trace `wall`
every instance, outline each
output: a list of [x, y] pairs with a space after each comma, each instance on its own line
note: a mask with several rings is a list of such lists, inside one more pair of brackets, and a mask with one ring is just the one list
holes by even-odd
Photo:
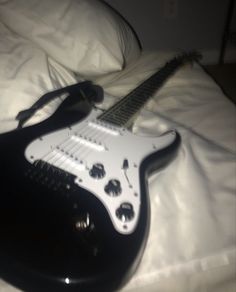
[[156, 50], [154, 49], [164, 50], [168, 49], [175, 50], [185, 50], [198, 49], [204, 53], [205, 62], [209, 63], [216, 62], [219, 54], [220, 46], [225, 20], [227, 8], [229, 0], [223, 0], [219, 1], [213, 0], [177, 0], [177, 16], [169, 19], [165, 15], [165, 4], [167, 0], [106, 0], [106, 2], [112, 6], [124, 16], [134, 29], [139, 37], [144, 50]]

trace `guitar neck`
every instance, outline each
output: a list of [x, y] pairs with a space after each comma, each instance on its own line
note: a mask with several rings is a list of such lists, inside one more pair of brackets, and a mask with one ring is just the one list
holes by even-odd
[[100, 116], [97, 118], [100, 120], [114, 124], [118, 126], [129, 126], [133, 120], [135, 116], [141, 109], [144, 105], [163, 84], [181, 65], [187, 61], [191, 61], [197, 58], [195, 53], [190, 53], [174, 58], [168, 62], [158, 71], [143, 82], [136, 88]]

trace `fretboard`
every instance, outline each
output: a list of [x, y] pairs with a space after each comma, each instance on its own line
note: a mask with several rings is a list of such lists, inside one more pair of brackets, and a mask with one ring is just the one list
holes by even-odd
[[199, 56], [195, 53], [189, 53], [175, 58], [168, 62], [159, 70], [127, 95], [109, 109], [99, 116], [98, 119], [114, 124], [118, 126], [126, 126], [130, 124], [135, 116], [141, 109], [144, 105], [163, 84], [181, 65], [188, 61], [196, 60]]

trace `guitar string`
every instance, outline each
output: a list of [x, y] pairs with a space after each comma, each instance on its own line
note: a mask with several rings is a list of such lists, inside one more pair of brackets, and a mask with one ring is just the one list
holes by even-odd
[[119, 108], [129, 101], [129, 99], [135, 95], [139, 94], [136, 92], [139, 90], [135, 89], [134, 90], [134, 91], [129, 94], [125, 97], [121, 99], [115, 104], [105, 113], [101, 116], [104, 117], [105, 117], [111, 113], [117, 110], [117, 108]]
[[[67, 155], [72, 152], [71, 151], [71, 150], [75, 148], [75, 151], [72, 151], [77, 154], [78, 150], [79, 152], [80, 159], [85, 160], [86, 157], [90, 154], [91, 150], [89, 147], [81, 147], [81, 145], [77, 145], [79, 146], [76, 145], [80, 143], [75, 143], [74, 141], [70, 141], [71, 137], [68, 137], [67, 140], [60, 144], [62, 146], [59, 148], [63, 148]], [[122, 112], [122, 117], [120, 112], [119, 115], [117, 119], [116, 120], [120, 125], [121, 121], [123, 125], [126, 122], [127, 118], [127, 112], [129, 115], [133, 115], [137, 110], [137, 106], [140, 107], [140, 102], [140, 101], [136, 100], [136, 105], [131, 108], [129, 112], [128, 111], [124, 112]], [[104, 140], [105, 137], [109, 138], [109, 135], [105, 135], [105, 132], [102, 136], [100, 132], [100, 131], [93, 130], [92, 133], [93, 139], [94, 139], [99, 136], [100, 139], [104, 145], [107, 139]], [[83, 136], [87, 137], [88, 133], [87, 131], [83, 132], [78, 132], [78, 130], [74, 133], [81, 136], [85, 135]], [[53, 150], [51, 158], [50, 156], [51, 162], [54, 155], [55, 157], [54, 162], [55, 164], [57, 159], [57, 156], [59, 161], [60, 160], [60, 156], [58, 157], [58, 153], [53, 154]], [[66, 159], [66, 155], [65, 154], [65, 159], [61, 160], [63, 163]], [[89, 129], [89, 133], [91, 136], [91, 129]], [[132, 99], [133, 105], [134, 105], [134, 101]], [[114, 114], [113, 117], [113, 121], [114, 119]], [[143, 101], [142, 100], [141, 103], [143, 103]], [[123, 110], [122, 107], [121, 110]], [[87, 154], [86, 152], [87, 149]]]
[[[55, 156], [56, 155], [56, 151], [54, 150], [58, 147], [61, 148], [66, 147], [67, 143], [69, 142], [68, 137], [65, 139], [60, 143], [55, 146], [54, 149], [51, 150], [42, 157], [41, 159], [47, 162], [49, 162], [49, 159], [52, 159], [54, 155]], [[48, 159], [47, 157], [48, 155]]]
[[[62, 156], [57, 154], [58, 153], [52, 153], [50, 162], [57, 165], [58, 167], [60, 166], [62, 167], [64, 162], [69, 161], [68, 156], [72, 154], [72, 149], [74, 149], [73, 153], [75, 153], [79, 152], [78, 155], [80, 159], [79, 161], [81, 162], [81, 160], [83, 161], [87, 155], [86, 151], [89, 152], [90, 152], [90, 148], [75, 142], [76, 141], [71, 140], [71, 136], [66, 139], [68, 140], [63, 143], [62, 144], [61, 148], [64, 148], [63, 151], [66, 155]], [[87, 137], [89, 131], [90, 136], [94, 137], [96, 133], [98, 136], [98, 131], [95, 130], [97, 129], [87, 129], [87, 127], [85, 127], [85, 130], [81, 132], [80, 133], [78, 129], [74, 134], [77, 135], [81, 135], [79, 136], [83, 137], [83, 135]], [[66, 168], [68, 168], [68, 165], [65, 165]], [[54, 160], [52, 160], [52, 157], [54, 157]]]
[[[155, 75], [145, 82], [138, 88], [134, 90], [134, 91], [112, 107], [111, 109], [107, 111], [105, 115], [101, 115], [101, 119], [109, 122], [110, 120], [118, 123], [118, 125], [123, 125], [129, 120], [130, 116], [134, 115], [146, 101], [146, 100], [154, 89], [154, 85], [153, 83], [158, 76]], [[77, 149], [76, 144], [69, 140], [72, 138], [70, 137], [62, 144], [68, 154], [73, 148]], [[85, 150], [79, 153], [80, 157], [83, 161], [84, 157], [88, 156], [91, 150], [89, 148], [86, 154], [86, 147], [84, 147]], [[146, 95], [144, 100], [140, 100], [140, 93], [143, 97], [143, 92]], [[99, 137], [102, 141], [104, 145], [103, 135]], [[127, 104], [129, 104], [129, 110], [127, 110]], [[57, 153], [55, 153], [55, 157], [58, 157]], [[118, 117], [117, 111], [120, 115]], [[73, 153], [77, 153], [79, 149], [75, 152]], [[159, 78], [160, 76], [163, 74], [159, 74]], [[81, 131], [79, 135], [82, 135]], [[148, 81], [151, 85], [147, 83]], [[133, 99], [135, 95], [135, 99], [131, 100]], [[98, 135], [98, 130], [96, 135]], [[88, 135], [86, 132], [84, 134]], [[91, 129], [90, 134], [91, 136]], [[81, 148], [83, 147], [78, 147]]]
[[[116, 108], [113, 108], [111, 112], [107, 112], [109, 113], [105, 116], [101, 117], [101, 119], [109, 122], [113, 122], [117, 123], [121, 125], [125, 125], [140, 109], [146, 102], [147, 100], [146, 96], [144, 100], [129, 100], [122, 104], [123, 105]], [[146, 92], [145, 93], [149, 99], [150, 95], [150, 94]]]
[[[148, 98], [156, 87], [156, 84], [153, 84], [155, 80], [154, 78], [152, 80], [151, 78], [154, 77], [157, 78], [157, 76], [152, 76], [152, 77], [140, 85], [140, 88], [135, 89], [123, 99], [121, 100], [110, 109], [110, 112], [108, 109], [108, 112], [101, 116], [103, 117], [100, 118], [106, 118], [107, 115], [108, 117], [111, 112], [111, 114], [114, 112], [119, 108], [128, 102], [130, 102], [130, 99], [134, 97], [135, 97], [135, 101], [133, 100], [132, 99], [133, 104], [135, 102], [137, 103], [138, 101], [138, 107], [139, 107], [143, 105], [143, 102], [146, 102], [146, 97], [144, 101], [140, 99], [140, 93], [141, 95], [144, 93], [149, 95], [147, 96]], [[148, 82], [152, 84], [145, 84], [145, 82]], [[141, 101], [141, 104], [139, 104], [140, 102]], [[142, 97], [143, 99], [143, 96]]]
[[[152, 96], [153, 92], [157, 88], [159, 84], [155, 85], [154, 82], [159, 78], [164, 80], [167, 74], [161, 71], [159, 73], [155, 74], [143, 83], [138, 88], [133, 90], [129, 95], [122, 99], [113, 106], [105, 113], [96, 118], [109, 123], [115, 122], [116, 125], [121, 126], [125, 125], [129, 120], [148, 100]], [[95, 150], [91, 150], [90, 148], [83, 145], [78, 145], [79, 143], [73, 142], [70, 135], [66, 140], [59, 144], [64, 147], [67, 155], [74, 149], [73, 153], [79, 152], [80, 157], [83, 160], [91, 154]], [[63, 158], [59, 153], [54, 150], [45, 155], [45, 160], [48, 155], [47, 161], [53, 163], [58, 163], [59, 159], [62, 165], [68, 156], [64, 155]], [[99, 135], [100, 140], [105, 146], [105, 143], [111, 137], [105, 133], [101, 135], [100, 131], [92, 130], [88, 128], [90, 127], [86, 127], [84, 134], [86, 134], [85, 139], [88, 133], [93, 136], [93, 141]], [[168, 68], [168, 64], [165, 69], [168, 71], [172, 71], [175, 66]], [[142, 101], [140, 98], [140, 93], [142, 97]], [[83, 136], [80, 131], [79, 135]], [[127, 109], [127, 105], [129, 105], [129, 109]], [[146, 96], [143, 97], [144, 92]], [[78, 130], [77, 131], [75, 134], [78, 134]], [[103, 140], [106, 137], [105, 141]], [[93, 134], [95, 131], [95, 135]]]
[[[83, 145], [83, 144], [79, 142], [73, 141], [76, 145], [76, 146], [73, 152], [71, 152], [72, 155], [77, 157], [78, 156], [80, 157], [80, 161], [84, 163], [85, 163], [86, 159], [86, 154], [90, 148], [89, 146]], [[81, 137], [82, 141], [87, 141], [92, 143], [92, 136], [94, 140], [94, 137], [96, 133], [97, 135], [97, 131], [94, 129], [89, 128], [88, 123], [87, 125], [85, 134], [84, 138], [78, 131], [76, 134], [77, 136]]]
[[[87, 135], [87, 131], [86, 127], [82, 128], [83, 127], [83, 124], [81, 124], [79, 128], [80, 129], [75, 129], [74, 134], [70, 135], [68, 138], [69, 144], [65, 146], [64, 150], [66, 154], [65, 156], [65, 160], [66, 161], [62, 160], [62, 164], [67, 161], [68, 161], [68, 156], [72, 155], [71, 154], [71, 150], [75, 148], [76, 148], [79, 143], [76, 143], [76, 142], [72, 140], [73, 135], [76, 136], [78, 135], [78, 131], [80, 130], [79, 135], [84, 136], [82, 135]], [[78, 159], [79, 162], [83, 159], [81, 158], [82, 154], [82, 150], [79, 154], [79, 157], [75, 157]], [[81, 146], [80, 144], [79, 146]], [[82, 129], [82, 132], [81, 130]]]
[[[130, 97], [137, 96], [138, 90], [142, 95], [143, 88], [145, 91], [150, 90], [148, 95], [147, 98], [149, 98], [149, 96], [153, 94], [153, 91], [157, 89], [160, 84], [164, 81], [167, 76], [177, 68], [182, 58], [184, 62], [184, 57], [176, 59], [175, 59], [169, 62], [159, 71], [155, 74], [151, 76], [145, 81], [139, 85], [140, 86], [132, 91], [132, 92], [122, 99], [117, 103], [111, 107], [110, 111], [107, 112], [102, 115], [101, 114], [101, 119], [106, 119], [110, 114], [112, 115], [121, 105], [122, 107]], [[156, 83], [159, 78], [159, 84], [156, 84]], [[146, 100], [145, 98], [144, 103], [149, 99]], [[143, 105], [142, 103], [141, 106]]]
[[125, 125], [127, 122], [135, 113], [139, 108], [139, 105], [138, 107], [133, 105], [132, 107], [130, 104], [128, 110], [126, 105], [126, 109], [125, 110], [124, 106], [117, 109], [112, 109], [114, 110], [107, 115], [107, 116], [102, 118], [103, 121], [111, 122], [111, 123], [113, 122], [118, 125], [121, 126]]
[[[71, 137], [68, 137], [64, 142], [59, 144], [60, 146], [60, 148], [64, 148], [64, 152], [68, 152], [66, 153], [67, 155], [72, 152], [70, 151], [74, 148], [77, 150], [73, 152], [77, 154], [78, 150], [79, 151], [79, 154], [80, 160], [86, 160], [85, 158], [90, 154], [91, 150], [88, 146], [86, 150], [86, 147], [76, 147], [76, 143], [73, 142], [75, 141], [70, 141]], [[62, 158], [56, 151], [54, 154], [52, 150], [51, 153], [51, 154], [47, 160], [49, 162], [50, 160], [50, 162], [58, 165], [57, 160], [60, 160], [62, 164], [66, 159], [66, 155], [65, 154], [65, 159], [62, 160], [60, 159]], [[94, 139], [99, 136], [101, 142], [102, 141], [104, 145], [107, 139], [104, 140], [105, 137], [110, 137], [107, 135], [105, 135], [105, 132], [102, 136], [100, 132], [101, 131], [97, 131], [93, 130], [91, 134], [91, 129], [89, 129], [90, 131], [89, 130], [90, 137], [92, 133], [93, 139]], [[75, 134], [83, 136], [84, 134], [85, 138], [88, 134], [88, 132], [86, 131], [82, 132], [78, 132], [78, 129], [75, 133]], [[120, 123], [120, 119], [118, 118], [117, 120], [119, 124]], [[125, 120], [122, 120], [122, 122], [123, 124]], [[126, 115], [124, 117], [126, 120]], [[56, 148], [59, 147], [58, 144]], [[79, 150], [83, 149], [80, 152]], [[135, 111], [137, 110], [135, 107]], [[132, 112], [131, 112], [132, 114], [134, 113]], [[95, 131], [95, 136], [94, 134]], [[80, 146], [82, 145], [77, 145]], [[86, 152], [87, 149], [87, 154]]]
[[[84, 147], [77, 147], [76, 143], [72, 143], [75, 141], [70, 141], [71, 137], [69, 136], [67, 139], [55, 147], [56, 148], [60, 148], [65, 151], [67, 155], [74, 148], [76, 149], [76, 153]], [[65, 159], [60, 159], [63, 157], [60, 155], [53, 149], [48, 153], [50, 154], [48, 158], [44, 157], [43, 161], [47, 160], [46, 161], [52, 164], [57, 164], [58, 166], [57, 160], [61, 160], [61, 165], [67, 157], [64, 154]], [[86, 152], [86, 147], [83, 148], [85, 149], [79, 152], [80, 160], [84, 160], [88, 156], [91, 151], [88, 146], [87, 153]], [[104, 142], [105, 134], [105, 132], [101, 137], [101, 133], [98, 132], [100, 131], [92, 131], [92, 133], [97, 133], [92, 137], [94, 138], [100, 135], [100, 139], [103, 143], [107, 140], [106, 138]], [[121, 114], [125, 115], [123, 120], [123, 116], [119, 116], [117, 120], [120, 125], [121, 120], [123, 125], [127, 118], [127, 113], [125, 112]], [[89, 132], [85, 131], [86, 132], [82, 131], [83, 132], [79, 132], [79, 135], [83, 136], [83, 135], [87, 136]], [[134, 111], [137, 111], [136, 105], [135, 104]], [[133, 109], [131, 109], [131, 114], [133, 114]], [[77, 134], [78, 136], [78, 129], [75, 134]], [[90, 131], [90, 136], [91, 134], [91, 129]], [[134, 105], [134, 100], [133, 103]], [[137, 100], [136, 103], [137, 105]], [[113, 118], [114, 120], [114, 115]]]
[[[59, 159], [61, 162], [61, 158], [63, 158], [68, 159], [66, 155], [64, 153], [68, 146], [71, 145], [70, 136], [68, 137], [50, 151], [42, 158], [43, 160], [56, 166], [57, 165], [58, 167], [58, 163]], [[56, 151], [54, 151], [58, 148], [60, 148], [57, 150], [61, 151], [59, 153]]]
[[[102, 132], [101, 130], [95, 128], [91, 131], [89, 128], [89, 133], [92, 138], [93, 141], [97, 141], [95, 142], [96, 144], [94, 145], [104, 146], [105, 149], [106, 147], [108, 134], [106, 132]], [[95, 151], [88, 146], [87, 147], [86, 151], [83, 152], [83, 160], [88, 160], [88, 158], [92, 153], [96, 152], [96, 148]], [[91, 143], [93, 143], [92, 140]]]
[[[98, 136], [100, 141], [104, 139], [102, 138], [105, 137], [105, 133], [104, 132], [101, 136], [101, 132], [89, 125], [89, 122], [88, 124], [87, 131], [85, 135], [84, 136], [83, 138], [83, 134], [81, 137], [82, 139], [84, 138], [86, 142], [87, 141], [93, 143], [98, 143]], [[82, 152], [83, 156], [86, 156], [86, 152]], [[89, 145], [87, 149], [90, 149]], [[95, 141], [97, 142], [94, 142]]]
[[[48, 163], [69, 171], [73, 171], [75, 167], [78, 171], [79, 166], [72, 163], [68, 163], [69, 161], [68, 156], [73, 153], [72, 152], [73, 148], [74, 150], [73, 152], [76, 157], [79, 156], [80, 160], [81, 163], [81, 160], [86, 167], [88, 167], [85, 162], [91, 154], [95, 152], [95, 150], [91, 151], [90, 147], [86, 147], [85, 145], [78, 145], [81, 143], [75, 143], [77, 142], [71, 140], [71, 137], [68, 137], [64, 142], [60, 144], [61, 151], [62, 149], [65, 154], [64, 155], [55, 151], [55, 149], [59, 147], [59, 146], [56, 147], [51, 151], [49, 156], [44, 158]], [[101, 135], [101, 132], [95, 129], [91, 131], [91, 129], [86, 129], [85, 131], [79, 132], [77, 129], [76, 133], [81, 135], [81, 136], [85, 135], [88, 136], [88, 132], [91, 136], [99, 137], [105, 146], [109, 138], [111, 139], [111, 136], [105, 133]]]
[[[101, 120], [111, 122], [115, 122], [115, 124], [117, 124], [121, 126], [125, 124], [134, 113], [138, 110], [139, 106], [138, 107], [138, 108], [133, 105], [132, 108], [129, 104], [129, 108], [125, 113], [124, 110], [124, 103], [123, 105], [116, 108], [114, 108], [110, 111], [108, 112], [106, 116], [102, 116], [101, 119]], [[126, 103], [126, 109], [127, 107], [127, 101]], [[129, 110], [129, 114], [128, 112]]]
[[[86, 169], [87, 168], [91, 167], [87, 164], [88, 160], [89, 161], [88, 157], [93, 153], [93, 154], [96, 153], [96, 150], [92, 150], [89, 146], [82, 145], [78, 145], [81, 147], [77, 147], [76, 152], [77, 153], [78, 151], [81, 157], [82, 155], [82, 159], [85, 163], [86, 160]], [[100, 131], [96, 129], [89, 129], [89, 133], [96, 141], [98, 136], [101, 142], [102, 140], [101, 144], [105, 142], [108, 139], [104, 139], [107, 135], [106, 133], [102, 133], [102, 136]], [[83, 149], [84, 147], [84, 150], [81, 156], [81, 148]]]
[[[84, 160], [82, 161], [87, 161], [92, 152], [93, 154], [97, 151], [95, 150], [90, 150], [92, 149], [88, 146], [81, 145], [80, 143], [75, 143], [77, 142], [72, 141], [72, 143], [68, 145], [67, 149], [64, 149], [69, 152], [71, 152], [69, 153], [74, 155], [72, 156], [77, 156], [77, 152], [79, 153], [80, 159]], [[111, 135], [110, 135], [106, 133], [102, 133], [102, 136], [100, 131], [96, 129], [88, 129], [90, 136], [94, 138], [92, 139], [97, 139], [98, 136], [102, 144], [106, 145], [106, 142], [109, 140], [107, 139], [111, 139]], [[73, 152], [70, 150], [74, 149], [74, 151]], [[88, 137], [89, 135], [87, 134], [86, 136]], [[78, 134], [79, 134], [78, 130], [77, 133]], [[65, 162], [64, 160], [63, 162]]]
[[[50, 149], [50, 151], [48, 151], [45, 155], [41, 157], [41, 160], [48, 162], [49, 160], [53, 158], [53, 157], [56, 153], [55, 148], [56, 150], [57, 145], [56, 147], [53, 148], [55, 149]], [[58, 145], [63, 145], [68, 142], [68, 141], [69, 140], [65, 139]]]

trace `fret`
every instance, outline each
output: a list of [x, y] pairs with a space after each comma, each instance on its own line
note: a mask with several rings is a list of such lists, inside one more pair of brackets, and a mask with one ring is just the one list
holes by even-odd
[[135, 105], [133, 106], [139, 106], [143, 104], [143, 102], [145, 102], [148, 97], [149, 99], [150, 93], [142, 91], [140, 92], [139, 92], [135, 94], [130, 96], [129, 98], [129, 102], [133, 104]]
[[121, 126], [125, 125], [128, 119], [124, 120], [119, 120], [121, 119], [113, 117], [111, 118], [110, 118], [107, 120], [106, 121], [115, 125], [120, 126]]
[[125, 107], [121, 107], [118, 112], [120, 114], [125, 114], [126, 116], [134, 113], [135, 110], [136, 112], [136, 108], [134, 111], [134, 108], [128, 108], [126, 105]]
[[[126, 114], [123, 110], [123, 112], [120, 111], [116, 114], [118, 114], [118, 118], [122, 121], [124, 121], [128, 118], [129, 118], [130, 115]], [[113, 116], [115, 116], [114, 114]]]
[[122, 106], [130, 107], [136, 109], [134, 108], [139, 109], [139, 107], [142, 105], [143, 101], [144, 100], [139, 99], [138, 101], [137, 97], [132, 97], [131, 95], [130, 99], [125, 102], [124, 102]]
[[125, 123], [127, 118], [122, 117], [117, 115], [112, 115], [111, 117], [110, 115], [110, 120], [111, 120], [122, 123], [122, 124]]
[[126, 107], [119, 107], [119, 109], [117, 110], [115, 110], [111, 112], [107, 113], [107, 115], [105, 115], [105, 117], [106, 119], [110, 117], [110, 116], [117, 115], [129, 116], [133, 114], [133, 113], [137, 111], [136, 107], [135, 109], [131, 109]]
[[[127, 119], [131, 118], [130, 117], [130, 114], [126, 114], [125, 112], [122, 113], [120, 112], [115, 114], [105, 117], [107, 118], [105, 119], [110, 121], [113, 120], [120, 121], [122, 124], [127, 121]], [[132, 115], [134, 114], [133, 112]]]
[[127, 124], [133, 117], [144, 105], [152, 96], [158, 88], [160, 88], [170, 75], [174, 73], [179, 66], [188, 61], [192, 61], [198, 59], [199, 55], [193, 52], [194, 53], [184, 54], [171, 60], [163, 67], [158, 71], [151, 76], [145, 81], [141, 83], [138, 87], [132, 90], [128, 95], [123, 98], [109, 109], [98, 117], [98, 119], [112, 123], [113, 123], [119, 126], [123, 126]]
[[[142, 106], [142, 103], [133, 102], [130, 100], [129, 100], [125, 102], [117, 107], [116, 107], [109, 112], [113, 114], [114, 112], [118, 114], [121, 112], [125, 112], [127, 115], [131, 115], [136, 112], [136, 111], [140, 109], [140, 106]], [[109, 113], [108, 114], [109, 116]]]
[[142, 105], [142, 100], [140, 99], [141, 100], [137, 100], [136, 96], [135, 99], [131, 97], [132, 98], [130, 98], [127, 100], [126, 100], [121, 104], [118, 106], [122, 108], [123, 107], [136, 108], [140, 107], [141, 103]]

